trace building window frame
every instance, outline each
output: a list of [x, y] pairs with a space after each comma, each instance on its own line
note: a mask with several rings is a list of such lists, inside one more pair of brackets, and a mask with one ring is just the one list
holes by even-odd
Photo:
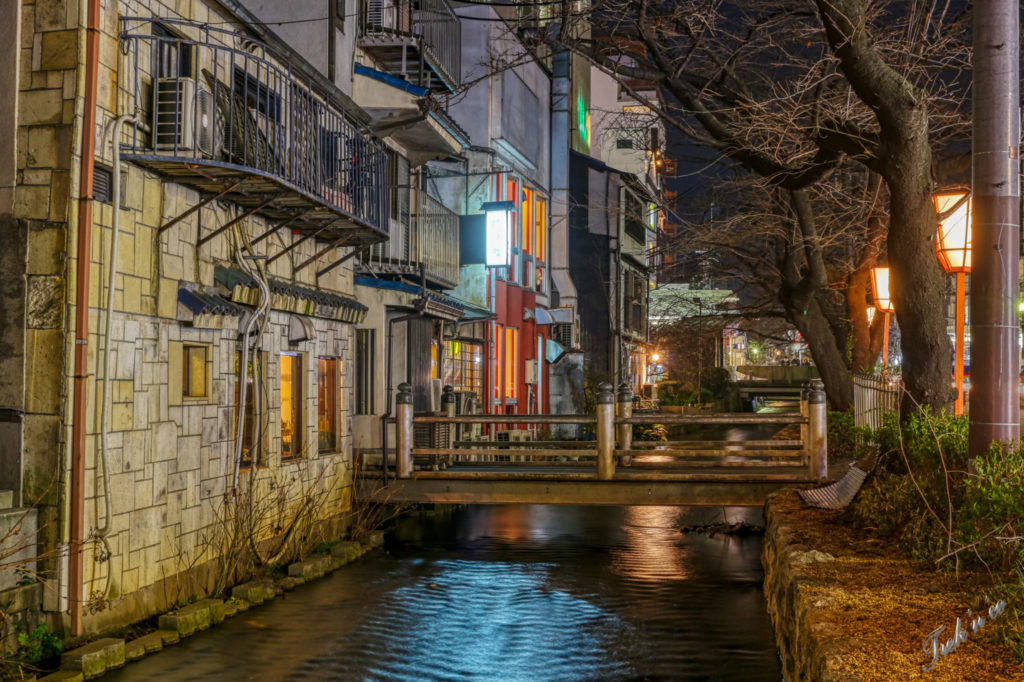
[[372, 415], [376, 413], [375, 402], [376, 376], [374, 372], [376, 365], [376, 330], [372, 328], [355, 329], [355, 415]]
[[[242, 468], [246, 469], [254, 466], [264, 466], [265, 440], [266, 428], [269, 423], [265, 385], [266, 354], [262, 352], [250, 353], [245, 382], [246, 388], [246, 422], [242, 446]], [[233, 443], [237, 440], [239, 422], [240, 392], [242, 383], [241, 364], [241, 351], [236, 350], [234, 354], [234, 381], [235, 385]], [[253, 425], [258, 416], [260, 423]]]
[[339, 413], [340, 358], [333, 356], [318, 356], [317, 361], [317, 414], [318, 452], [323, 453], [336, 452], [340, 450], [340, 440], [338, 431]]
[[209, 397], [210, 368], [210, 347], [206, 344], [182, 343], [182, 380], [181, 393], [183, 400], [196, 399], [205, 399]]
[[305, 395], [304, 386], [304, 367], [303, 354], [295, 352], [281, 352], [279, 356], [279, 382], [281, 441], [281, 460], [294, 458], [301, 455], [304, 445], [305, 425], [303, 404]]

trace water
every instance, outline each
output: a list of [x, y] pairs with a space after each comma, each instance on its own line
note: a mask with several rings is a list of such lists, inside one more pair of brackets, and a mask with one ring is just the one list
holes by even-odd
[[106, 680], [499, 680], [503, 681], [634, 680], [781, 680], [781, 672], [761, 590], [760, 538], [680, 534], [680, 525], [754, 517], [760, 511], [740, 508], [692, 510], [669, 507], [583, 507], [507, 505], [466, 507], [443, 514], [418, 514], [403, 520], [387, 542], [386, 549], [287, 594], [109, 676]]

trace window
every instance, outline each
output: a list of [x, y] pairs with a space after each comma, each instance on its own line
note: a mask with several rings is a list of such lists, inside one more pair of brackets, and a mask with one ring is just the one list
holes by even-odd
[[243, 100], [248, 108], [262, 115], [264, 119], [277, 123], [281, 122], [282, 105], [280, 95], [271, 87], [257, 79], [257, 77], [235, 65], [233, 75], [233, 88], [234, 94]]
[[524, 255], [533, 253], [533, 234], [534, 230], [533, 221], [534, 217], [533, 208], [533, 191], [524, 187], [521, 194], [520, 205], [520, 216], [522, 228], [521, 233], [521, 248]]
[[492, 375], [493, 379], [493, 386], [492, 393], [493, 397], [496, 401], [500, 401], [502, 394], [501, 390], [502, 378], [502, 345], [504, 329], [502, 325], [495, 323], [494, 328], [494, 341], [493, 346], [494, 358], [493, 371]]
[[337, 431], [338, 362], [337, 358], [327, 357], [319, 357], [317, 361], [318, 413], [318, 451], [323, 452], [333, 452], [338, 448]]
[[266, 421], [266, 410], [263, 369], [265, 364], [262, 354], [250, 355], [245, 380], [241, 381], [241, 352], [235, 352], [235, 429], [234, 433], [236, 438], [240, 419], [239, 411], [240, 401], [240, 386], [244, 383], [246, 394], [245, 411], [243, 417], [242, 461], [245, 466], [251, 466], [255, 463], [259, 463], [262, 455], [263, 438]]
[[634, 149], [633, 140], [628, 138], [618, 138], [616, 141], [616, 149]]
[[375, 373], [376, 369], [375, 352], [375, 329], [356, 329], [355, 364], [356, 381], [355, 412], [359, 415], [371, 415], [375, 413]]
[[346, 17], [346, 0], [329, 0], [331, 9], [333, 13], [333, 18], [337, 27], [343, 31]]
[[294, 456], [301, 453], [303, 425], [302, 412], [302, 358], [300, 354], [284, 353], [280, 357], [281, 438], [282, 458]]
[[188, 44], [185, 39], [170, 30], [163, 25], [153, 23], [152, 32], [155, 37], [155, 49], [157, 53], [157, 78], [192, 78], [192, 45]]
[[546, 261], [547, 214], [547, 200], [538, 196], [536, 200], [535, 208], [536, 216], [536, 225], [535, 229], [536, 237], [535, 257], [539, 260]]
[[207, 365], [208, 346], [185, 345], [183, 349], [182, 376], [182, 397], [187, 398], [199, 398], [208, 396]]
[[483, 395], [483, 345], [459, 340], [449, 340], [446, 345], [446, 351], [444, 359], [444, 369], [443, 384], [452, 386], [455, 391], [461, 393], [473, 393], [479, 401]]
[[505, 386], [504, 395], [506, 399], [516, 400], [517, 396], [517, 388], [518, 378], [517, 374], [518, 366], [518, 329], [513, 327], [509, 327], [505, 329], [505, 359], [504, 376]]

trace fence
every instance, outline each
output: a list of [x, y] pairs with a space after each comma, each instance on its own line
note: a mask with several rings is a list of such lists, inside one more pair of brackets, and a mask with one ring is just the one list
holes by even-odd
[[[598, 480], [612, 480], [618, 465], [631, 466], [635, 455], [648, 454], [657, 455], [658, 460], [693, 466], [804, 466], [812, 479], [819, 480], [827, 476], [826, 406], [824, 392], [815, 388], [802, 395], [800, 414], [791, 415], [735, 413], [702, 415], [632, 414], [632, 394], [625, 388], [615, 396], [607, 383], [600, 386], [596, 415], [455, 415], [453, 395], [447, 390], [444, 402], [447, 414], [443, 416], [416, 416], [413, 412], [412, 386], [402, 383], [398, 388], [396, 426], [396, 474], [399, 479], [412, 478], [415, 463], [426, 459], [436, 467], [466, 461], [475, 463], [498, 462], [508, 465], [551, 465], [592, 469]], [[467, 443], [457, 448], [449, 439], [449, 447], [415, 448], [415, 426], [431, 424], [486, 424], [499, 426], [571, 424], [595, 426], [596, 441], [548, 441], [492, 443]], [[736, 425], [797, 425], [801, 431], [798, 439], [772, 440], [662, 441], [631, 439], [635, 424]], [[695, 456], [733, 456], [741, 461], [718, 462], [696, 461]]]
[[418, 37], [424, 53], [450, 83], [458, 83], [461, 76], [461, 23], [448, 0], [366, 0], [362, 17], [362, 32], [364, 36], [413, 35]]
[[885, 414], [898, 413], [900, 398], [903, 391], [902, 381], [897, 377], [882, 375], [855, 374], [853, 378], [854, 386], [854, 417], [856, 426], [876, 429], [881, 428]]
[[388, 192], [387, 159], [382, 145], [361, 133], [346, 114], [304, 74], [266, 45], [226, 29], [185, 21], [123, 16], [121, 39], [128, 73], [122, 73], [123, 88], [132, 93], [137, 106], [147, 110], [120, 146], [127, 157], [149, 158], [180, 176], [187, 169], [209, 166], [208, 174], [223, 174], [225, 169], [248, 170], [256, 176], [275, 178], [288, 185], [293, 193], [302, 193], [346, 213], [381, 231], [387, 231]]

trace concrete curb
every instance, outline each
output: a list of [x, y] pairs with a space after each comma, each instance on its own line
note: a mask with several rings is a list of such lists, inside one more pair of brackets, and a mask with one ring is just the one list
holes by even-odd
[[106, 671], [118, 668], [177, 643], [184, 637], [188, 637], [273, 598], [285, 591], [325, 575], [357, 559], [383, 544], [384, 532], [376, 531], [362, 542], [344, 541], [333, 546], [329, 555], [314, 556], [288, 565], [288, 576], [275, 581], [266, 577], [233, 586], [229, 600], [207, 598], [159, 616], [159, 629], [128, 642], [123, 639], [109, 638], [100, 639], [62, 654], [61, 670], [41, 678], [38, 682], [81, 682], [102, 676]]

